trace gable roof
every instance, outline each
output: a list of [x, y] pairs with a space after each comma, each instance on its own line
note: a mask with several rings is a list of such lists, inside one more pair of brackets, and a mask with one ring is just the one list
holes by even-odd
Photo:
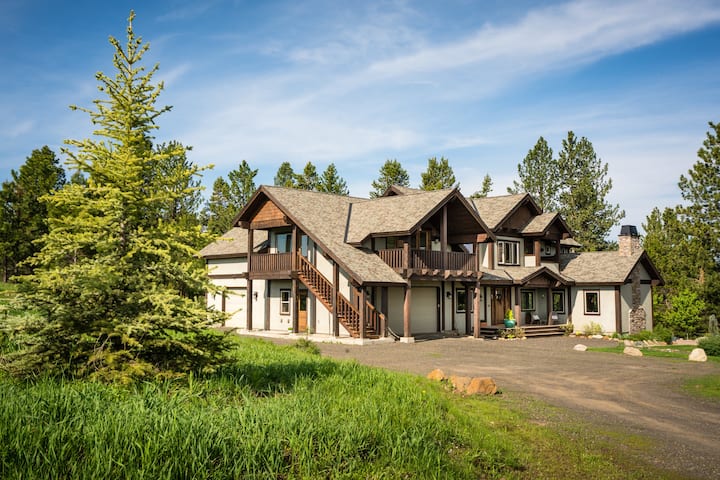
[[560, 269], [563, 274], [572, 278], [578, 284], [623, 284], [628, 281], [633, 270], [637, 264], [641, 263], [653, 280], [658, 281], [660, 285], [664, 284], [662, 277], [643, 249], [631, 255], [627, 256], [620, 255], [618, 251], [588, 252], [564, 254], [560, 254]]
[[474, 209], [460, 193], [456, 188], [451, 190], [421, 191], [415, 194], [383, 197], [364, 202], [355, 203], [351, 204], [347, 226], [346, 241], [351, 244], [359, 245], [371, 235], [380, 236], [397, 236], [408, 235], [427, 221], [445, 205], [451, 202], [457, 202], [462, 206], [452, 212], [455, 218], [454, 227], [462, 228], [461, 223], [469, 223], [492, 237], [492, 233], [487, 227]]
[[526, 203], [539, 215], [541, 210], [529, 194], [519, 194], [478, 198], [471, 199], [473, 204], [480, 216], [490, 228], [494, 231], [518, 209], [522, 204]]
[[[248, 231], [242, 228], [234, 227], [219, 237], [213, 242], [206, 246], [198, 252], [198, 256], [208, 259], [227, 258], [233, 258], [246, 256], [248, 251]], [[267, 232], [263, 231], [258, 231], [254, 236], [254, 251], [259, 249], [267, 240]]]
[[521, 233], [527, 235], [546, 235], [553, 224], [558, 224], [559, 228], [569, 234], [571, 233], [569, 227], [558, 212], [547, 212], [536, 216], [521, 230]]
[[564, 285], [573, 283], [573, 280], [564, 275], [557, 272], [545, 266], [522, 267], [518, 266], [509, 266], [507, 267], [503, 267], [503, 271], [512, 279], [514, 283], [523, 285], [539, 277], [544, 276], [552, 278]]
[[393, 185], [388, 187], [381, 197], [386, 197], [400, 195], [410, 195], [427, 192], [425, 190], [401, 186], [399, 185]]
[[245, 207], [236, 218], [236, 222], [248, 221], [259, 207], [267, 200], [272, 201], [283, 213], [315, 242], [323, 251], [335, 261], [357, 281], [361, 284], [406, 284], [407, 282], [377, 255], [368, 250], [361, 249], [345, 243], [345, 235], [350, 206], [369, 202], [369, 200], [290, 188], [261, 186]]

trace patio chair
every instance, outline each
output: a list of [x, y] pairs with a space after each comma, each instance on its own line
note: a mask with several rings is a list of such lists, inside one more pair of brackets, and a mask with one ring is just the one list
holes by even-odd
[[541, 320], [538, 314], [532, 314], [531, 317], [531, 324], [541, 324]]

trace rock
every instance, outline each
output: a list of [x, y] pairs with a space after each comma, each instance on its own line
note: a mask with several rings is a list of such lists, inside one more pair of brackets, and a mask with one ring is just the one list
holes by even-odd
[[644, 356], [643, 355], [643, 354], [639, 348], [628, 346], [624, 348], [623, 353], [626, 355], [640, 357]]
[[578, 344], [573, 347], [573, 350], [578, 351], [585, 351], [587, 350], [587, 346], [583, 344]]
[[465, 393], [469, 395], [494, 395], [497, 391], [497, 387], [495, 382], [492, 378], [488, 377], [473, 377], [466, 388]]
[[594, 334], [596, 335], [591, 335], [590, 338], [595, 339], [602, 339], [603, 337], [603, 336], [599, 334]]
[[676, 339], [673, 343], [675, 345], [689, 345], [694, 346], [698, 345], [698, 344], [697, 340], [693, 339], [693, 340], [680, 339]]
[[467, 387], [471, 381], [470, 377], [459, 376], [453, 375], [449, 377], [449, 381], [452, 386], [456, 392], [461, 393], [466, 393]]
[[634, 346], [634, 342], [631, 340], [626, 339], [623, 341], [625, 346], [630, 347]]
[[427, 376], [427, 378], [434, 381], [438, 381], [440, 382], [447, 379], [447, 377], [442, 370], [438, 369], [434, 369], [434, 370], [430, 372]]
[[706, 362], [707, 360], [707, 356], [704, 350], [705, 349], [699, 348], [694, 348], [689, 355], [688, 359], [689, 361], [700, 362]]

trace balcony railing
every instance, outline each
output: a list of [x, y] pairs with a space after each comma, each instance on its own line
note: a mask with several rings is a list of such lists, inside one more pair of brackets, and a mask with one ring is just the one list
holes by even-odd
[[290, 271], [292, 267], [292, 253], [270, 253], [266, 254], [253, 254], [252, 257], [250, 272], [254, 273], [270, 273], [286, 271]]
[[394, 249], [386, 249], [378, 251], [379, 257], [392, 268], [397, 269], [409, 268], [410, 269], [420, 269], [437, 270], [442, 269], [449, 270], [476, 271], [476, 258], [474, 254], [459, 252], [445, 252], [429, 250], [419, 250], [415, 249], [409, 250], [409, 257], [406, 265], [405, 258], [405, 250], [401, 248]]

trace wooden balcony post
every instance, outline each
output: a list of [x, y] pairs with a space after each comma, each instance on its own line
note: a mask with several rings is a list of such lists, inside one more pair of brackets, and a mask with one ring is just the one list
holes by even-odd
[[480, 338], [480, 331], [481, 327], [480, 323], [481, 301], [481, 294], [480, 296], [481, 288], [479, 282], [475, 283], [473, 304], [474, 310], [474, 338]]
[[471, 328], [471, 303], [474, 299], [472, 290], [471, 289], [471, 284], [465, 282], [463, 285], [465, 289], [465, 333], [468, 334]]
[[541, 242], [539, 239], [535, 239], [537, 240], [534, 240], [534, 250], [535, 262], [535, 266], [540, 266], [541, 264]]
[[332, 294], [332, 316], [333, 328], [332, 326], [333, 335], [337, 338], [340, 334], [339, 327], [338, 304], [338, 295], [339, 273], [339, 268], [337, 263], [333, 261], [333, 271]]
[[299, 255], [297, 247], [297, 226], [293, 225], [292, 229], [291, 238], [291, 247], [292, 251], [291, 264], [291, 271], [296, 272], [298, 268], [298, 261], [297, 256]]
[[294, 276], [291, 281], [292, 312], [292, 329], [293, 333], [298, 333], [299, 328], [298, 311], [299, 306], [298, 291], [298, 281], [296, 276]]
[[[441, 270], [447, 270], [447, 231], [448, 225], [447, 204], [445, 204], [442, 209], [441, 232], [440, 231], [441, 237], [440, 239], [441, 243], [441, 250], [442, 254], [441, 261]], [[432, 248], [428, 245], [428, 249]]]
[[254, 231], [251, 226], [248, 230], [247, 259], [247, 267], [248, 275], [246, 291], [246, 329], [250, 332], [252, 329], [253, 305], [253, 282], [250, 273], [252, 270], [253, 253], [254, 239]]
[[359, 295], [360, 305], [358, 310], [359, 314], [359, 335], [360, 339], [365, 339], [365, 330], [367, 309], [366, 302], [367, 302], [366, 295], [366, 289], [360, 285], [360, 290]]
[[408, 342], [412, 342], [411, 329], [411, 284], [409, 280], [407, 284], [404, 288], [404, 295], [403, 318], [403, 339], [400, 341]]
[[488, 242], [488, 259], [489, 267], [490, 269], [494, 269], [496, 268], [495, 261], [495, 244], [494, 242], [490, 242], [489, 244]]
[[550, 325], [551, 323], [552, 309], [553, 305], [552, 298], [552, 291], [550, 287], [548, 287], [547, 290], [547, 325]]
[[411, 268], [410, 261], [410, 237], [407, 237], [403, 243], [403, 259], [402, 267], [405, 273], [405, 275], [409, 275], [409, 269]]

